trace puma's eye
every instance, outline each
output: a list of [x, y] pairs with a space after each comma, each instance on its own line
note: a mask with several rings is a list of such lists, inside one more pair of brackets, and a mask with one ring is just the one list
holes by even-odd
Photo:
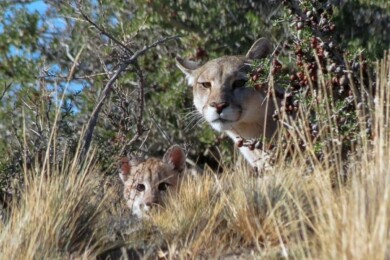
[[138, 184], [136, 187], [137, 191], [144, 191], [145, 189], [145, 185], [143, 184]]
[[233, 82], [232, 88], [235, 89], [240, 88], [244, 86], [245, 86], [245, 85], [247, 81], [248, 80], [240, 79], [242, 80], [237, 80]]
[[169, 185], [168, 183], [164, 182], [163, 182], [158, 185], [158, 189], [159, 191], [163, 191], [167, 190], [167, 189]]
[[210, 88], [211, 88], [211, 83], [209, 82], [203, 82], [199, 83], [202, 87], [207, 89]]

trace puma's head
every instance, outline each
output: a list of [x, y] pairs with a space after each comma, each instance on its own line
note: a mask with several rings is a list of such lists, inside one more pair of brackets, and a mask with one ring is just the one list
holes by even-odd
[[[265, 109], [269, 102], [264, 102], [266, 98], [264, 93], [247, 86], [248, 77], [251, 67], [252, 60], [265, 58], [271, 51], [271, 45], [267, 39], [260, 38], [252, 46], [245, 56], [225, 56], [209, 61], [203, 65], [195, 62], [177, 58], [176, 62], [181, 71], [186, 75], [189, 85], [193, 87], [193, 98], [195, 107], [211, 125], [216, 131], [228, 131], [245, 138], [259, 137], [262, 134], [269, 136], [273, 136], [275, 125], [272, 120], [271, 109]], [[266, 123], [266, 127], [265, 134], [264, 131]]]
[[166, 196], [168, 192], [176, 192], [177, 189], [180, 183], [180, 176], [184, 169], [186, 156], [182, 148], [176, 145], [174, 145], [167, 150], [162, 160], [155, 158], [150, 158], [144, 161], [139, 159], [135, 160], [124, 157], [121, 162], [120, 177], [124, 184], [124, 197], [133, 214], [139, 218], [143, 218], [147, 212], [154, 207], [159, 205], [163, 205]]

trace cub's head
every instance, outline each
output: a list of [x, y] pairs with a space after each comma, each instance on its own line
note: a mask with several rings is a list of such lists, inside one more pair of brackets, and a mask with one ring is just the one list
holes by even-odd
[[175, 192], [180, 184], [180, 178], [185, 166], [185, 161], [186, 157], [182, 147], [175, 145], [168, 149], [163, 158], [163, 159], [150, 158], [144, 161], [125, 158], [122, 158], [121, 162], [120, 177], [124, 184], [124, 197], [127, 203], [128, 207], [132, 210], [132, 214], [142, 219], [149, 210], [159, 205], [163, 205], [165, 196], [170, 192]]
[[265, 58], [271, 51], [271, 45], [267, 39], [261, 38], [255, 42], [245, 56], [226, 56], [209, 61], [203, 65], [192, 61], [177, 58], [176, 63], [180, 70], [186, 75], [189, 85], [193, 87], [193, 98], [195, 107], [211, 125], [216, 131], [222, 131], [231, 130], [244, 124], [252, 124], [265, 119], [265, 115], [261, 115], [261, 111], [264, 105], [264, 94], [252, 88], [246, 86], [251, 66], [251, 62], [255, 59]]

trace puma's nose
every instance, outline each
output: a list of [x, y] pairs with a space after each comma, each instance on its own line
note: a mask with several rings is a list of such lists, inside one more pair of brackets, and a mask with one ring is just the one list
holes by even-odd
[[223, 109], [227, 107], [228, 105], [229, 107], [229, 103], [225, 102], [221, 102], [217, 103], [218, 102], [213, 102], [209, 105], [212, 107], [215, 107], [218, 114], [222, 113]]

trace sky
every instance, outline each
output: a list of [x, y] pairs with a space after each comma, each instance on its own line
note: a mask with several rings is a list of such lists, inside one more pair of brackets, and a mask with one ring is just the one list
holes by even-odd
[[[42, 15], [44, 15], [48, 8], [48, 5], [42, 0], [36, 0], [31, 3], [27, 4], [23, 4], [23, 6], [27, 8], [30, 12], [38, 12]], [[63, 22], [64, 24], [63, 19], [60, 18], [56, 19], [51, 19], [49, 22], [48, 20], [42, 21], [49, 25], [54, 29], [54, 28], [61, 29]], [[70, 92], [71, 91], [79, 91], [83, 88], [82, 84], [74, 82], [72, 82], [69, 87]], [[12, 53], [17, 55], [19, 51], [15, 49], [12, 48], [10, 49], [11, 53]], [[51, 69], [56, 72], [56, 71], [59, 72], [55, 69], [57, 68], [54, 64]], [[34, 55], [32, 56], [36, 58], [36, 54], [32, 54]], [[1, 33], [1, 29], [0, 27], [0, 31]]]
[[[26, 5], [27, 9], [32, 12], [38, 11], [40, 14], [44, 14], [47, 9], [48, 9], [48, 5], [42, 0], [38, 0]], [[83, 88], [82, 84], [78, 83], [71, 83], [69, 87], [69, 90], [74, 91], [79, 91]], [[51, 22], [55, 27], [60, 28], [62, 22], [60, 18], [58, 19], [53, 19]], [[51, 69], [55, 70], [55, 66]]]
[[38, 0], [26, 5], [28, 9], [28, 10], [33, 11], [37, 11], [42, 14], [47, 10], [47, 6], [44, 2], [43, 0]]
[[[49, 6], [44, 0], [36, 0], [31, 3], [25, 4], [18, 4], [13, 7], [25, 7], [30, 13], [37, 12], [42, 15], [42, 18], [44, 18], [44, 13], [48, 10]], [[42, 25], [44, 22], [48, 26], [49, 30], [53, 29], [52, 30], [57, 32], [62, 29], [65, 28], [66, 24], [64, 20], [60, 17], [56, 18], [46, 19], [42, 19], [38, 23]], [[26, 54], [22, 50], [11, 46], [10, 51], [11, 55], [22, 55], [26, 58], [29, 57], [33, 59], [39, 59], [41, 55], [39, 52]], [[72, 81], [67, 90], [73, 92], [80, 91], [84, 88], [82, 82]], [[51, 64], [50, 69], [51, 73], [57, 74], [57, 73], [61, 74], [59, 67], [55, 64]], [[0, 23], [0, 35], [2, 32], [2, 26]], [[5, 15], [8, 12], [6, 11]]]

